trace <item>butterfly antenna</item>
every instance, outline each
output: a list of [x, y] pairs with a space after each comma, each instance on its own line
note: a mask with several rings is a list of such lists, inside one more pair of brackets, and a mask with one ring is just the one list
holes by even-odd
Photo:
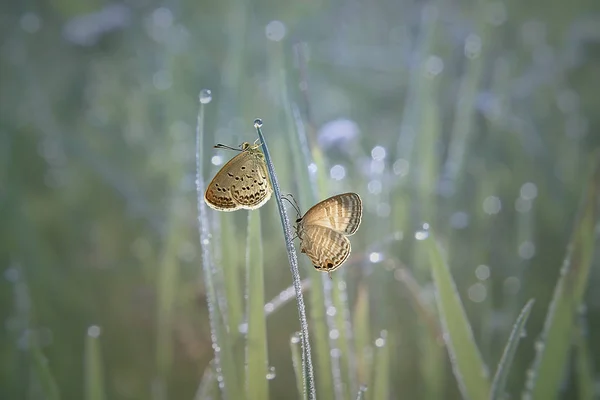
[[219, 143], [213, 146], [215, 148], [225, 149], [237, 151], [242, 151], [241, 149], [232, 147], [230, 146]]
[[[295, 199], [292, 194], [286, 194], [288, 195], [283, 195], [282, 198], [286, 200], [294, 209], [297, 213], [299, 219], [301, 215], [299, 207]], [[287, 196], [292, 197], [290, 198], [294, 201], [292, 202]]]

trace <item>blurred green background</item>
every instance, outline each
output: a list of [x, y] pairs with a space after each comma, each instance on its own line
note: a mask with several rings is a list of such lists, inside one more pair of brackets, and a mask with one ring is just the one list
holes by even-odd
[[[505, 387], [509, 398], [520, 398], [590, 176], [593, 154], [600, 146], [600, 5], [598, 1], [324, 1], [165, 1], [33, 0], [0, 4], [0, 289], [0, 399], [193, 399], [202, 381], [212, 399], [220, 395], [206, 370], [213, 354], [198, 229], [195, 184], [195, 137], [199, 90], [211, 89], [212, 101], [204, 106], [203, 168], [206, 181], [235, 153], [211, 148], [216, 142], [234, 146], [257, 138], [251, 122], [260, 116], [283, 192], [294, 194], [304, 212], [317, 201], [346, 190], [360, 193], [364, 203], [363, 223], [352, 241], [353, 255], [334, 276], [332, 300], [330, 283], [299, 253], [304, 278], [319, 398], [355, 398], [359, 384], [368, 384], [367, 398], [411, 399], [462, 398], [445, 349], [423, 333], [439, 332], [428, 260], [419, 245], [424, 223], [437, 233], [483, 359], [493, 375], [515, 319], [529, 298], [536, 301]], [[246, 257], [248, 211], [222, 214], [208, 208], [219, 310], [227, 324], [235, 361], [243, 373], [245, 340], [234, 328], [246, 320]], [[298, 398], [289, 338], [299, 329], [294, 297], [282, 303], [267, 319], [268, 384], [271, 399]], [[265, 302], [278, 297], [292, 282], [275, 203], [272, 199], [259, 211], [262, 234], [250, 238], [253, 247], [262, 246]], [[600, 255], [595, 252], [583, 306], [577, 305], [587, 339], [600, 336]], [[558, 398], [583, 398], [577, 361], [570, 356]], [[600, 341], [588, 339], [590, 389], [599, 391]], [[344, 372], [345, 395], [336, 390], [336, 370]], [[378, 351], [386, 337], [386, 359]], [[318, 189], [306, 183], [318, 176]], [[336, 348], [338, 338], [351, 346]]]

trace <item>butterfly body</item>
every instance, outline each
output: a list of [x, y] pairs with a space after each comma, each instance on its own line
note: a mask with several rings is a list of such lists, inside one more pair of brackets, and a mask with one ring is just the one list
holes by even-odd
[[362, 202], [359, 195], [355, 193], [344, 193], [329, 198], [318, 203], [306, 212], [303, 217], [296, 219], [296, 233], [301, 242], [300, 250], [308, 256], [317, 270], [330, 273], [340, 267], [350, 254], [351, 246], [348, 236], [354, 234], [360, 225], [362, 214]]
[[207, 187], [204, 197], [206, 204], [216, 210], [228, 212], [243, 209], [253, 210], [262, 206], [271, 198], [272, 190], [268, 177], [267, 168], [263, 153], [259, 150], [260, 145], [254, 145], [244, 142], [241, 147], [241, 152], [226, 163], [216, 175]]

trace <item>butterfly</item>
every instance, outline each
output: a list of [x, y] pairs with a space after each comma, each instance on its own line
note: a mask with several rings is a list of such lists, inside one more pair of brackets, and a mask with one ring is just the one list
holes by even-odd
[[260, 144], [244, 142], [238, 149], [219, 144], [213, 147], [240, 151], [240, 153], [227, 162], [217, 173], [208, 186], [204, 195], [204, 200], [208, 206], [216, 210], [228, 212], [243, 209], [253, 210], [259, 208], [269, 200], [273, 191], [268, 176], [267, 167], [263, 153], [259, 150]]
[[308, 210], [304, 215], [296, 220], [296, 235], [301, 240], [300, 250], [307, 255], [317, 270], [329, 273], [330, 277], [332, 272], [341, 266], [348, 257], [351, 251], [351, 244], [347, 236], [354, 234], [360, 225], [362, 217], [362, 202], [360, 196], [355, 193], [346, 193], [333, 196], [318, 203]]

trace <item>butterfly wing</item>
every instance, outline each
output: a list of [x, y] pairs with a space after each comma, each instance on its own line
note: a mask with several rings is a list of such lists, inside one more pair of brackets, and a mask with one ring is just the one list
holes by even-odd
[[314, 225], [332, 229], [345, 235], [350, 235], [354, 234], [360, 225], [362, 216], [362, 202], [360, 196], [355, 193], [346, 193], [333, 196], [318, 203], [306, 212], [302, 219], [305, 226]]
[[267, 168], [263, 154], [258, 150], [248, 150], [249, 159], [244, 169], [240, 165], [240, 180], [231, 185], [231, 194], [235, 202], [243, 208], [250, 209], [256, 209], [260, 207], [270, 199], [272, 192], [272, 188], [268, 178]]
[[221, 211], [234, 211], [240, 209], [257, 209], [269, 200], [272, 190], [267, 177], [266, 165], [262, 153], [256, 149], [248, 149], [235, 156], [220, 169], [208, 186], [204, 196], [205, 202], [212, 208]]
[[317, 225], [303, 225], [301, 231], [301, 251], [307, 255], [313, 264], [315, 268], [322, 271], [331, 272], [339, 268], [348, 257], [351, 250], [351, 245], [349, 239], [341, 233], [328, 228]]

